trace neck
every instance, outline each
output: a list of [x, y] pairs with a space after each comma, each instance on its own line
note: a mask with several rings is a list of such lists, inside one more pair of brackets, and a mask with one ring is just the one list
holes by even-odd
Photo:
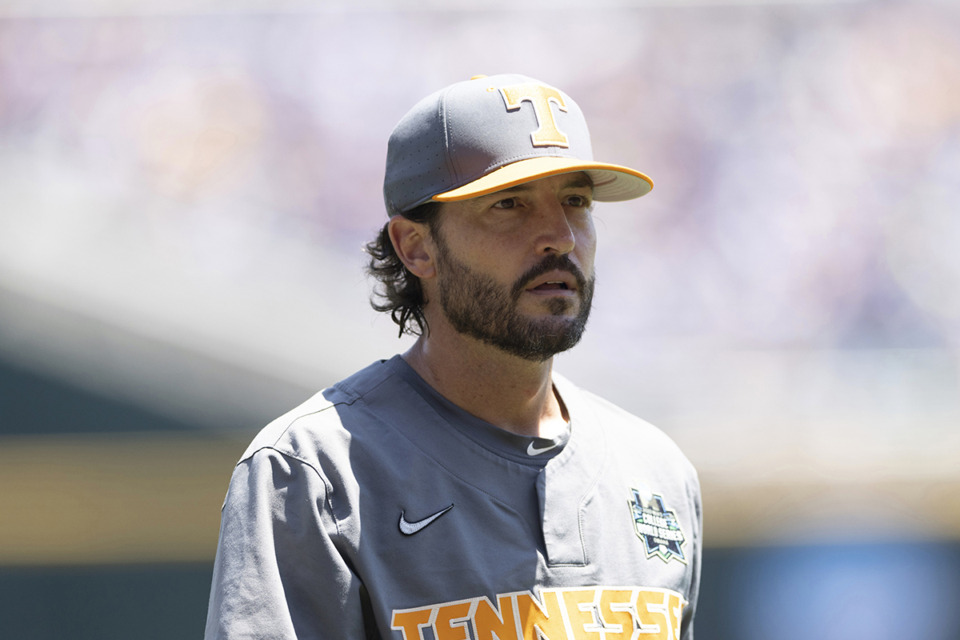
[[432, 332], [428, 337], [422, 337], [402, 356], [422, 378], [442, 395], [466, 411], [494, 425], [514, 433], [531, 436], [552, 437], [564, 428], [566, 420], [563, 407], [553, 390], [552, 379], [552, 358], [542, 362], [534, 362], [520, 358], [461, 334]]

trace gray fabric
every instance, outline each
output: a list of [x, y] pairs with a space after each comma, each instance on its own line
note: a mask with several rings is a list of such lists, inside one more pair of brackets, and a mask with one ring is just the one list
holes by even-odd
[[[248, 638], [473, 638], [500, 624], [500, 638], [537, 638], [534, 623], [550, 640], [585, 637], [583, 629], [603, 619], [609, 631], [618, 625], [627, 638], [633, 626], [646, 625], [647, 638], [676, 639], [666, 607], [685, 599], [681, 640], [692, 640], [701, 551], [700, 499], [696, 471], [661, 431], [555, 375], [556, 387], [570, 413], [572, 426], [568, 439], [545, 456], [523, 456], [528, 444], [541, 439], [499, 436], [495, 429], [425, 391], [424, 382], [397, 356], [364, 369], [271, 423], [256, 437], [236, 467], [224, 506], [206, 630], [206, 640]], [[630, 503], [633, 490], [653, 490], [680, 523], [684, 560], [652, 554], [635, 528]], [[425, 518], [452, 507], [414, 535], [404, 535], [398, 526], [401, 513], [411, 522]], [[638, 615], [626, 612], [626, 602], [643, 605]]]

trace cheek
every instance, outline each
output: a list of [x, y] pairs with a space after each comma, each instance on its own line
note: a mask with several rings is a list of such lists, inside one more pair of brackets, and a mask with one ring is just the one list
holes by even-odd
[[597, 247], [597, 239], [591, 224], [589, 231], [585, 231], [577, 240], [575, 252], [581, 260], [582, 267], [587, 271], [592, 273]]

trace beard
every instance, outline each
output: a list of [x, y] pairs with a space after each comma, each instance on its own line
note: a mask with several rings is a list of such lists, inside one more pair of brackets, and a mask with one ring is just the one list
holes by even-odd
[[[452, 256], [442, 238], [435, 233], [438, 267], [442, 275], [438, 283], [439, 302], [443, 312], [455, 330], [514, 355], [530, 361], [541, 362], [576, 345], [584, 332], [591, 308], [595, 278], [588, 279], [566, 254], [550, 254], [520, 277], [509, 290], [489, 276], [475, 271]], [[538, 318], [525, 317], [518, 309], [519, 300], [532, 278], [553, 270], [569, 271], [576, 279], [580, 305], [576, 316], [567, 315], [575, 303], [566, 297], [554, 297], [543, 301], [550, 316]]]

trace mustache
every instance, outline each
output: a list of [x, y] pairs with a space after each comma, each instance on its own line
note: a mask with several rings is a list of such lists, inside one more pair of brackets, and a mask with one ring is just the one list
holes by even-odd
[[576, 280], [578, 291], [583, 292], [587, 285], [587, 279], [581, 270], [570, 258], [567, 254], [550, 254], [539, 263], [523, 274], [512, 287], [511, 293], [514, 299], [519, 298], [529, 282], [535, 278], [547, 272], [556, 270], [565, 271], [573, 275]]

